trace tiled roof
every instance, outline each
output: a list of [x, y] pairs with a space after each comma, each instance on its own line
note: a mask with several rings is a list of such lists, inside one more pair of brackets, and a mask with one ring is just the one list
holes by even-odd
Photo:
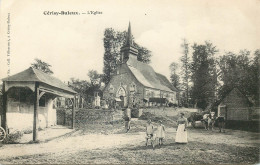
[[165, 76], [162, 75], [155, 72], [153, 68], [149, 65], [141, 62], [136, 59], [136, 57], [130, 56], [127, 62], [127, 65], [138, 81], [142, 84], [147, 87], [158, 89], [171, 92], [173, 91], [177, 91], [177, 89], [170, 84], [170, 83]]
[[44, 83], [57, 88], [62, 89], [66, 91], [68, 91], [72, 93], [76, 93], [75, 91], [70, 88], [64, 83], [60, 80], [39, 70], [35, 69], [31, 67], [23, 71], [9, 77], [3, 79], [3, 81], [15, 81], [32, 82], [39, 82]]

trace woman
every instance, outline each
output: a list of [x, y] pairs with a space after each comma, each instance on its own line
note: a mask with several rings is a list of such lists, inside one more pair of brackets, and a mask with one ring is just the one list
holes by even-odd
[[177, 129], [176, 137], [175, 142], [178, 143], [186, 143], [188, 142], [187, 137], [187, 133], [186, 129], [187, 125], [187, 118], [184, 117], [184, 113], [180, 113], [181, 116], [178, 118], [177, 123], [178, 128]]

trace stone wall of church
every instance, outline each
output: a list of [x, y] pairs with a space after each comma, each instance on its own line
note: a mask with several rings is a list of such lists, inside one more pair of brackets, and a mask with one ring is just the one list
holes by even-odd
[[[143, 104], [144, 93], [144, 89], [143, 85], [138, 82], [132, 73], [126, 65], [127, 64], [122, 64], [113, 76], [109, 83], [104, 90], [103, 97], [106, 101], [107, 102], [111, 104], [115, 98], [120, 98], [120, 96], [123, 96], [123, 101], [124, 103], [120, 106], [126, 107], [129, 103], [129, 106], [132, 106], [136, 104]], [[118, 105], [121, 102], [117, 102]]]

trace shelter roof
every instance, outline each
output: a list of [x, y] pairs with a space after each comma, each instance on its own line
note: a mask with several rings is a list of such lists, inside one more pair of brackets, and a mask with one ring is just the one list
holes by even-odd
[[3, 79], [3, 81], [12, 82], [10, 81], [20, 82], [18, 81], [27, 82], [40, 82], [66, 91], [76, 94], [78, 92], [76, 92], [70, 88], [64, 83], [60, 80], [54, 77], [39, 70], [31, 67], [27, 69], [14, 75], [8, 77]]

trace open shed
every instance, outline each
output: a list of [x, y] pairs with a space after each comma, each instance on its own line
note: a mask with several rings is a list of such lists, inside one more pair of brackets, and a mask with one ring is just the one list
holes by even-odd
[[62, 97], [69, 98], [73, 104], [72, 113], [72, 128], [74, 128], [75, 108], [75, 98], [76, 92], [68, 87], [68, 86], [58, 79], [43, 72], [31, 67], [16, 74], [3, 79], [3, 108], [1, 114], [1, 126], [8, 132], [14, 130], [22, 130], [33, 129], [33, 141], [37, 140], [38, 133], [38, 129], [52, 126], [56, 125], [57, 121], [56, 114], [56, 110], [53, 106], [53, 100], [57, 97]]

